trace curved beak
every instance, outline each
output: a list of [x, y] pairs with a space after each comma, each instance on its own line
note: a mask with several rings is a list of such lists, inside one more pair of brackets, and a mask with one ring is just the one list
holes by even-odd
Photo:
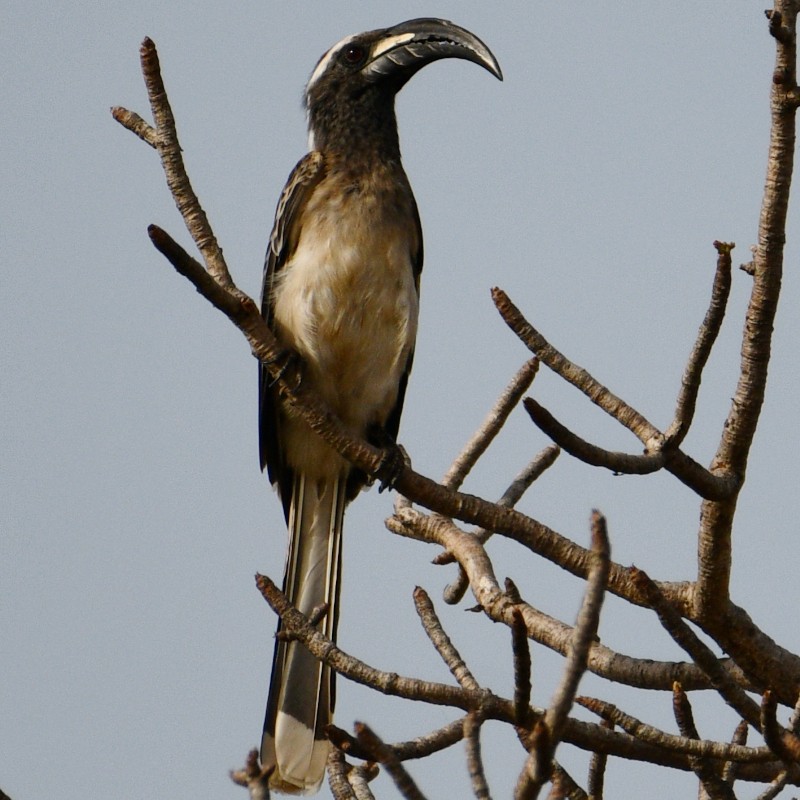
[[373, 47], [370, 59], [361, 71], [365, 78], [370, 81], [389, 79], [402, 85], [422, 67], [436, 60], [446, 58], [458, 58], [471, 61], [486, 69], [502, 81], [502, 71], [494, 55], [480, 39], [469, 31], [446, 20], [431, 18], [421, 18], [404, 22], [385, 30], [384, 35]]

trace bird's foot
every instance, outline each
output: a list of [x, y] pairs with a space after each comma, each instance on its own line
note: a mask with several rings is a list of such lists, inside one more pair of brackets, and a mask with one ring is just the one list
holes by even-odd
[[383, 448], [379, 473], [382, 475], [378, 489], [379, 494], [388, 489], [394, 489], [397, 481], [405, 468], [411, 463], [407, 453], [401, 446], [394, 442], [391, 442], [383, 446]]
[[300, 386], [302, 382], [303, 370], [303, 361], [297, 352], [291, 348], [281, 348], [280, 352], [268, 364], [277, 367], [277, 374], [271, 374], [270, 386], [274, 386], [277, 383], [282, 380], [286, 381], [291, 390], [296, 391]]
[[[308, 623], [315, 628], [328, 614], [330, 610], [330, 603], [323, 602], [313, 608], [307, 616]], [[296, 632], [282, 628], [277, 631], [275, 635], [278, 640], [286, 642], [298, 641], [298, 636]]]
[[324, 602], [314, 607], [308, 617], [309, 624], [316, 627], [328, 614], [330, 610], [330, 603]]

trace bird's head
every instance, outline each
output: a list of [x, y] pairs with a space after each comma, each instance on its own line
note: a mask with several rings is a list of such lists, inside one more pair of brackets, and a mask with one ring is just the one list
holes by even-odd
[[322, 56], [309, 79], [305, 93], [312, 147], [320, 148], [348, 141], [357, 147], [374, 137], [374, 133], [397, 136], [394, 121], [394, 97], [410, 78], [425, 65], [442, 58], [459, 58], [474, 62], [502, 80], [502, 73], [497, 60], [485, 44], [474, 34], [446, 20], [430, 18], [422, 18], [407, 21], [391, 27], [349, 36], [337, 43]]

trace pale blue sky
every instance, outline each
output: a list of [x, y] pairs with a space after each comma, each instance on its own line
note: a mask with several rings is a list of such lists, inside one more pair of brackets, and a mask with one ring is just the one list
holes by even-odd
[[[285, 535], [280, 507], [257, 466], [255, 364], [242, 337], [154, 252], [144, 230], [154, 221], [188, 244], [154, 152], [110, 119], [112, 104], [149, 114], [137, 51], [145, 34], [156, 40], [191, 175], [241, 288], [256, 295], [276, 198], [293, 164], [306, 151], [301, 89], [320, 53], [344, 35], [423, 15], [448, 17], [480, 35], [503, 65], [504, 84], [465, 61], [436, 63], [415, 78], [398, 99], [402, 148], [423, 220], [426, 256], [418, 347], [400, 438], [420, 471], [439, 477], [526, 354], [490, 305], [489, 288], [499, 284], [552, 342], [660, 425], [668, 425], [685, 357], [706, 307], [715, 264], [714, 239], [736, 241], [736, 263], [747, 260], [755, 236], [765, 164], [772, 48], [759, 2], [553, 4], [524, 2], [210, 3], [11, 2], [0, 28], [0, 96], [4, 113], [0, 167], [2, 393], [0, 493], [0, 786], [14, 798], [244, 798], [226, 775], [260, 739], [275, 621], [252, 584], [256, 570], [280, 579]], [[410, 593], [418, 583], [428, 590], [480, 682], [507, 697], [512, 691], [509, 633], [438, 598], [455, 570], [430, 566], [435, 549], [392, 537], [382, 528], [392, 497], [369, 492], [347, 514], [341, 645], [375, 666], [434, 680], [450, 679], [416, 622]], [[798, 298], [797, 215], [793, 209], [769, 390], [735, 530], [734, 599], [787, 648], [800, 649], [794, 611], [797, 601]], [[530, 493], [522, 508], [567, 535], [585, 540], [592, 506], [607, 513], [615, 558], [671, 580], [693, 578], [699, 503], [670, 476], [618, 479], [563, 458]], [[710, 460], [735, 383], [740, 335], [750, 279], [737, 270], [726, 325], [704, 381], [697, 424], [686, 446], [704, 464]], [[340, 681], [337, 721], [343, 728], [362, 718], [390, 742], [423, 734], [457, 713], [398, 703]], [[511, 575], [532, 604], [571, 622], [580, 596], [580, 583], [496, 537], [489, 548], [499, 576]], [[639, 444], [550, 374], [536, 380], [535, 396], [583, 435], [609, 447], [638, 452]], [[519, 413], [465, 488], [492, 498], [546, 441]], [[632, 655], [682, 658], [651, 616], [610, 600], [600, 628], [606, 645]], [[693, 796], [693, 777], [611, 761], [607, 796]], [[496, 797], [508, 797], [524, 758], [510, 731], [490, 723], [484, 733], [488, 776]], [[461, 748], [409, 768], [431, 798], [467, 797], [468, 782]], [[588, 678], [581, 691], [614, 700], [639, 717], [674, 730], [668, 696], [642, 697]], [[548, 703], [560, 660], [534, 647], [535, 703]], [[718, 701], [697, 707], [702, 735], [727, 739], [735, 722]], [[586, 755], [564, 747], [558, 756], [584, 784]], [[383, 777], [377, 796], [397, 796]]]

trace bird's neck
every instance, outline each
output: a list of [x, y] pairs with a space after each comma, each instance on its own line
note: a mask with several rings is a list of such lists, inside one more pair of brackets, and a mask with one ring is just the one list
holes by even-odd
[[352, 102], [345, 104], [331, 104], [319, 103], [309, 110], [309, 131], [312, 148], [352, 163], [364, 162], [365, 166], [377, 162], [400, 161], [400, 149], [393, 98], [363, 98], [361, 102]]

